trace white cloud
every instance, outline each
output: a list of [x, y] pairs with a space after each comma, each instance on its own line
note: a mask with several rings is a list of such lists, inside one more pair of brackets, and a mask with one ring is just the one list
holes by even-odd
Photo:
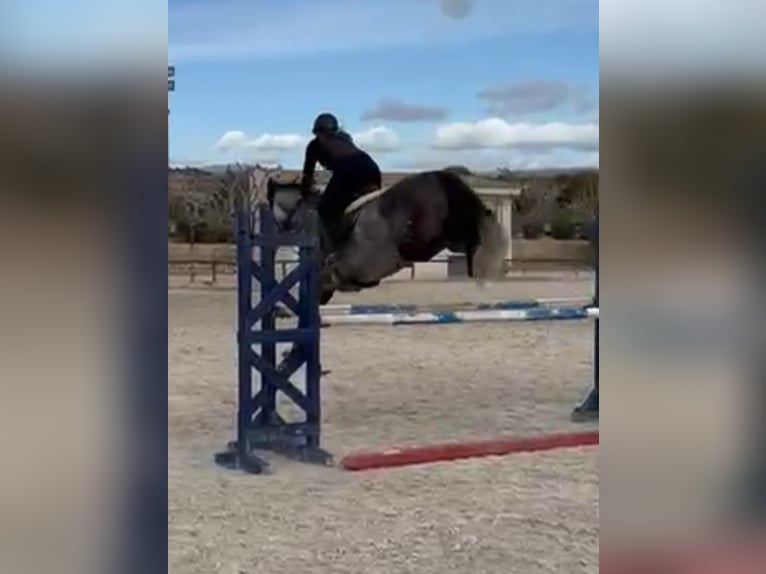
[[262, 150], [288, 150], [297, 148], [305, 144], [306, 138], [297, 134], [264, 134], [247, 143], [251, 147]]
[[[270, 155], [270, 152], [283, 152], [292, 150], [305, 146], [309, 138], [298, 134], [262, 134], [255, 137], [248, 136], [245, 132], [238, 130], [231, 130], [223, 134], [215, 144], [215, 148], [219, 151], [248, 151], [257, 152], [261, 155]], [[369, 129], [351, 134], [354, 140], [360, 147], [372, 151], [393, 151], [399, 147], [399, 136], [395, 131], [384, 126], [376, 126]]]
[[351, 134], [355, 142], [361, 147], [370, 151], [392, 151], [397, 149], [400, 143], [398, 134], [393, 130], [384, 126], [376, 126], [367, 130]]
[[218, 149], [225, 150], [244, 147], [244, 145], [247, 141], [246, 135], [241, 131], [227, 131], [218, 141], [215, 146]]
[[594, 150], [598, 148], [599, 138], [599, 127], [597, 123], [576, 124], [559, 122], [537, 124], [523, 123], [509, 123], [499, 118], [489, 118], [472, 123], [452, 123], [437, 128], [433, 144], [434, 148], [451, 149], [516, 148], [564, 148]]
[[223, 151], [247, 149], [261, 151], [285, 151], [297, 148], [305, 144], [306, 137], [296, 134], [263, 134], [255, 138], [251, 138], [241, 131], [235, 130], [224, 133], [215, 145], [216, 149]]

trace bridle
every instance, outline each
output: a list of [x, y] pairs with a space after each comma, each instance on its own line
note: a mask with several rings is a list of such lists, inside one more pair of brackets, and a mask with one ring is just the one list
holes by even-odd
[[[306, 195], [300, 194], [292, 209], [288, 212], [287, 212], [285, 220], [280, 225], [285, 228], [292, 228], [296, 214], [302, 210], [316, 208], [310, 203], [315, 200], [314, 194]], [[279, 191], [279, 187], [275, 187], [270, 190], [269, 195], [269, 203], [273, 210], [276, 200], [276, 195]], [[297, 189], [297, 186], [289, 185], [282, 185], [282, 189], [286, 190], [288, 189], [292, 190]]]

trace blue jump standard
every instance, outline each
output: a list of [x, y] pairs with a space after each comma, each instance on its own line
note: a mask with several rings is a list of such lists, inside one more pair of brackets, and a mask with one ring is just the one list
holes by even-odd
[[[571, 414], [571, 420], [574, 422], [586, 422], [599, 420], [599, 318], [597, 317], [594, 325], [593, 348], [593, 383], [592, 387], [583, 400], [573, 410]], [[596, 255], [595, 266], [595, 291], [593, 301], [593, 306], [599, 308], [599, 260], [598, 256], [599, 242], [599, 220], [597, 214], [594, 221], [593, 232]]]
[[[277, 232], [272, 213], [266, 206], [260, 205], [255, 210], [241, 206], [237, 211], [238, 345], [238, 407], [236, 439], [228, 444], [227, 450], [216, 455], [215, 460], [220, 465], [258, 474], [268, 471], [268, 462], [256, 454], [255, 450], [272, 451], [301, 461], [324, 465], [331, 464], [332, 457], [320, 447], [321, 419], [320, 376], [320, 322], [317, 271], [314, 260], [318, 243], [316, 233], [282, 234]], [[291, 245], [299, 248], [299, 263], [291, 272], [277, 280], [275, 261], [277, 247]], [[277, 410], [276, 391], [281, 391], [301, 414], [299, 422], [286, 422]], [[279, 328], [277, 313], [279, 304], [284, 305], [299, 317], [297, 327]], [[277, 343], [293, 343], [292, 349], [277, 360]], [[303, 390], [290, 380], [304, 366]], [[260, 299], [254, 305], [252, 293], [254, 279], [260, 284]], [[297, 285], [298, 296], [294, 297], [289, 291]], [[253, 250], [259, 252], [258, 263], [253, 258]], [[254, 380], [254, 370], [260, 374], [259, 380]], [[252, 213], [256, 214], [257, 223], [253, 222]]]

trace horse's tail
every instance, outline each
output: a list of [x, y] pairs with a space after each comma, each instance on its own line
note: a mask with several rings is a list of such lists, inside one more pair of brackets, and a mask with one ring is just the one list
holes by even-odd
[[506, 271], [505, 262], [509, 243], [509, 239], [505, 230], [496, 219], [490, 210], [486, 210], [480, 217], [479, 226], [479, 242], [473, 256], [473, 276], [478, 279], [490, 279], [503, 277]]
[[454, 216], [460, 219], [459, 225], [463, 235], [461, 243], [465, 244], [469, 276], [478, 280], [484, 280], [503, 277], [505, 273], [505, 262], [509, 241], [506, 231], [496, 219], [492, 211], [486, 207], [478, 195], [459, 175], [449, 171], [443, 171], [438, 173], [448, 195], [451, 210]]

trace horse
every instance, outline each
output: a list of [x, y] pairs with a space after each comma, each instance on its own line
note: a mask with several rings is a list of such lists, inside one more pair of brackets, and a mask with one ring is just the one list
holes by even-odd
[[[443, 169], [411, 174], [384, 190], [369, 190], [347, 207], [339, 230], [332, 235], [337, 239], [332, 246], [320, 221], [320, 304], [328, 303], [336, 291], [359, 291], [377, 286], [385, 278], [417, 262], [426, 262], [445, 249], [466, 255], [468, 275], [479, 283], [503, 276], [509, 238], [491, 210], [486, 207], [478, 195], [458, 174]], [[295, 231], [304, 227], [309, 210], [315, 210], [320, 198], [318, 193], [302, 196], [298, 182], [280, 183], [270, 177], [267, 181], [267, 199], [277, 224], [284, 231]]]

